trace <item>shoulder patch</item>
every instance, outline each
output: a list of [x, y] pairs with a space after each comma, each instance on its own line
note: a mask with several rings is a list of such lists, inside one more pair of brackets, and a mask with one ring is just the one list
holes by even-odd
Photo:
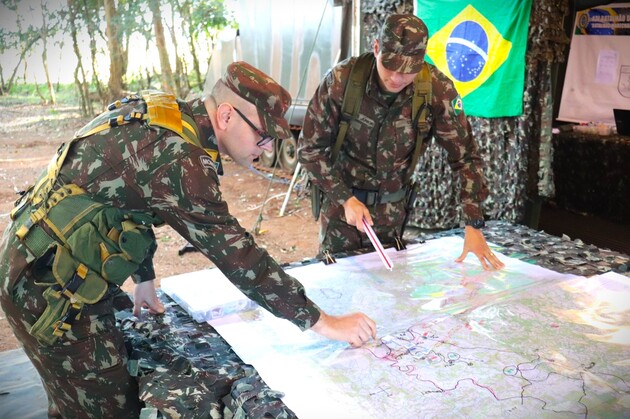
[[451, 105], [453, 109], [456, 116], [460, 114], [463, 110], [463, 103], [461, 98], [458, 94], [458, 96], [454, 98], [451, 102]]
[[216, 167], [215, 163], [210, 156], [206, 155], [203, 155], [199, 157], [201, 165], [205, 168], [207, 169], [211, 169], [216, 170]]

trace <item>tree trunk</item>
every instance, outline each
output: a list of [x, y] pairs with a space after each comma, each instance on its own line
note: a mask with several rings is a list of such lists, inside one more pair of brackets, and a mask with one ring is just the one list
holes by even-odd
[[109, 92], [108, 97], [109, 102], [115, 101], [123, 96], [122, 71], [122, 50], [119, 35], [120, 30], [119, 25], [119, 21], [115, 5], [115, 0], [104, 0], [106, 23], [107, 42], [110, 59], [110, 75], [108, 85]]
[[[91, 15], [87, 4], [86, 0], [82, 0], [83, 8], [83, 12], [90, 41], [89, 43], [90, 47], [91, 64], [92, 74], [92, 82], [96, 87], [99, 98], [100, 98], [101, 106], [108, 101], [108, 98], [99, 79], [99, 74], [96, 67], [97, 57], [96, 36], [100, 31]], [[85, 80], [86, 84], [87, 80]]]
[[149, 0], [149, 6], [152, 12], [153, 18], [153, 23], [155, 36], [155, 40], [159, 54], [161, 70], [161, 81], [162, 83], [161, 90], [172, 93], [174, 92], [174, 85], [172, 72], [166, 47], [164, 32], [159, 4], [159, 0]]
[[175, 31], [175, 13], [171, 13], [171, 25], [167, 27], [171, 36], [171, 40], [174, 46], [175, 56], [175, 62], [176, 66], [175, 70], [174, 79], [177, 97], [184, 97], [188, 93], [183, 91], [183, 79], [185, 76], [183, 70], [182, 61], [178, 50], [178, 46], [177, 39]]
[[[186, 1], [179, 8], [183, 23], [187, 22], [188, 38], [189, 45], [190, 51], [193, 61], [193, 69], [195, 73], [197, 80], [197, 89], [203, 89], [204, 80], [201, 75], [200, 70], [200, 65], [198, 56], [196, 50], [196, 43], [194, 29], [190, 22], [192, 21], [190, 9], [191, 5], [190, 1]], [[189, 88], [190, 88], [190, 81], [188, 77], [187, 79]]]
[[32, 39], [28, 40], [21, 51], [20, 56], [18, 62], [14, 68], [11, 75], [6, 87], [6, 92], [9, 93], [12, 87], [16, 77], [18, 69], [24, 59], [26, 54], [35, 43], [40, 39], [39, 35], [32, 37]]
[[40, 98], [42, 100], [42, 104], [44, 104], [44, 105], [48, 103], [48, 99], [43, 95], [39, 87], [37, 80], [35, 80], [35, 89], [37, 94]]
[[42, 53], [42, 57], [43, 67], [50, 96], [51, 102], [54, 106], [57, 102], [56, 101], [55, 89], [50, 78], [47, 62], [47, 54], [46, 49], [47, 51], [46, 43], [44, 43], [43, 51]]
[[51, 100], [51, 104], [56, 105], [56, 99], [55, 90], [51, 80], [48, 68], [47, 61], [47, 38], [48, 32], [47, 21], [47, 17], [46, 15], [48, 11], [45, 4], [43, 0], [41, 0], [42, 20], [42, 41], [43, 45], [42, 58], [43, 67], [50, 96]]
[[[87, 79], [84, 68], [82, 64], [82, 56], [78, 44], [76, 22], [76, 6], [73, 0], [68, 0], [67, 3], [69, 11], [69, 21], [71, 32], [71, 36], [73, 44], [73, 49], [78, 61], [74, 74], [74, 78], [81, 97], [82, 107], [82, 116], [94, 115], [94, 109], [92, 103], [89, 99], [89, 87], [87, 83]], [[79, 71], [82, 77], [79, 79]]]
[[5, 81], [3, 75], [3, 69], [1, 63], [0, 64], [0, 96], [4, 96], [7, 92], [6, 90]]
[[83, 91], [82, 84], [80, 80], [78, 75], [79, 71], [79, 66], [78, 64], [75, 68], [73, 75], [74, 76], [74, 80], [77, 90], [79, 94], [81, 109], [81, 114], [82, 116], [86, 116], [88, 115], [87, 104], [87, 99]]

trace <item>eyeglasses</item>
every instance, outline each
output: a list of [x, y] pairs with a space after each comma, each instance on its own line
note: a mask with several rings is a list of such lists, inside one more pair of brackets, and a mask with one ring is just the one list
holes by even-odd
[[262, 138], [255, 144], [259, 147], [261, 147], [276, 139], [268, 133], [258, 128], [240, 111], [235, 107], [233, 107], [234, 109], [249, 126]]

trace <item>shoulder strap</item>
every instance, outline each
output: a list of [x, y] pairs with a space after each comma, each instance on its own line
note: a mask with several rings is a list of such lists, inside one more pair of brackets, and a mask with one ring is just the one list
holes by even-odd
[[417, 164], [422, 150], [423, 141], [431, 135], [431, 132], [428, 121], [431, 110], [430, 105], [432, 101], [432, 91], [431, 72], [427, 63], [425, 62], [422, 69], [414, 79], [414, 94], [412, 100], [412, 119], [416, 134], [416, 142], [410, 165], [405, 176], [403, 184], [408, 184]]
[[[72, 144], [80, 140], [113, 127], [128, 124], [135, 121], [145, 121], [149, 125], [168, 129], [176, 133], [187, 142], [201, 148], [216, 162], [218, 155], [218, 150], [203, 148], [198, 137], [198, 129], [192, 117], [181, 112], [177, 101], [174, 95], [157, 91], [147, 90], [137, 94], [130, 95], [109, 105], [107, 110], [78, 131], [70, 142], [63, 144], [49, 163], [46, 174], [41, 177], [38, 182], [30, 191], [24, 202], [32, 202], [35, 206], [45, 201], [50, 193]], [[115, 111], [124, 104], [141, 100], [145, 100], [147, 112], [133, 112], [127, 115], [116, 115]], [[17, 215], [19, 208], [15, 207], [11, 214], [12, 218]]]
[[215, 150], [203, 148], [198, 137], [198, 129], [192, 117], [180, 111], [179, 103], [173, 94], [152, 90], [145, 90], [137, 94], [132, 94], [107, 106], [110, 113], [123, 105], [134, 101], [143, 100], [146, 104], [146, 112], [134, 112], [127, 115], [118, 115], [112, 118], [107, 118], [106, 112], [77, 132], [73, 141], [86, 137], [116, 126], [124, 125], [136, 121], [145, 121], [150, 126], [160, 127], [173, 131], [187, 142], [201, 148], [215, 161], [219, 153]]
[[358, 115], [367, 83], [374, 61], [374, 55], [371, 53], [366, 53], [359, 56], [353, 65], [344, 94], [341, 111], [341, 120], [338, 133], [334, 147], [331, 154], [331, 163], [335, 161], [339, 153], [342, 144], [346, 136], [349, 125]]

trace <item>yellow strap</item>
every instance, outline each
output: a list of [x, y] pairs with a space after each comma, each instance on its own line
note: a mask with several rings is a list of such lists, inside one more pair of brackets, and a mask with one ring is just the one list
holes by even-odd
[[53, 207], [62, 200], [66, 197], [70, 195], [78, 195], [85, 194], [85, 190], [78, 186], [74, 184], [70, 184], [62, 187], [53, 192], [50, 196], [47, 201], [47, 205], [49, 209]]
[[99, 243], [100, 252], [100, 256], [101, 262], [104, 262], [110, 255], [110, 254], [105, 244], [101, 242], [102, 243]]
[[216, 162], [218, 158], [218, 154], [219, 154], [218, 150], [204, 148], [204, 151], [210, 156], [214, 163], [215, 162]]
[[26, 225], [22, 225], [18, 230], [16, 233], [16, 236], [21, 242], [28, 233], [29, 229]]
[[412, 154], [410, 165], [403, 179], [403, 184], [407, 185], [410, 181], [421, 154], [425, 133], [429, 131], [427, 123], [427, 118], [432, 100], [432, 89], [431, 72], [429, 67], [425, 61], [421, 70], [416, 76], [413, 81], [414, 93], [412, 99], [412, 120], [416, 126], [414, 128], [416, 132], [416, 140], [414, 150]]
[[60, 169], [63, 164], [71, 146], [77, 140], [76, 138], [64, 146], [60, 153], [53, 157], [49, 163], [47, 170], [47, 175], [40, 180], [33, 190], [32, 204], [37, 205], [45, 199], [47, 199], [49, 193], [57, 179]]
[[28, 222], [20, 227], [16, 233], [16, 235], [19, 240], [23, 240], [26, 236], [31, 227], [42, 219], [46, 216], [46, 210], [43, 205], [34, 212], [30, 214]]
[[[32, 226], [43, 220], [56, 235], [61, 239], [65, 240], [63, 233], [47, 218], [48, 211], [66, 197], [70, 195], [78, 195], [86, 193], [83, 189], [76, 185], [72, 184], [63, 187], [57, 190], [47, 199], [46, 203], [40, 206], [37, 210], [30, 214], [28, 223], [21, 226], [16, 233], [19, 240], [23, 240]], [[41, 202], [41, 194], [37, 194], [39, 195], [32, 200], [34, 205], [37, 197], [37, 203]]]
[[142, 91], [140, 96], [145, 100], [147, 107], [147, 118], [149, 125], [163, 127], [179, 134], [183, 131], [181, 112], [174, 95], [162, 92], [154, 91]]
[[[129, 115], [134, 119], [128, 121], [124, 120], [124, 116], [120, 115], [116, 118], [118, 126], [127, 124], [135, 120], [145, 120], [149, 126], [164, 128], [174, 132], [187, 142], [198, 147], [201, 147], [194, 121], [189, 122], [179, 109], [179, 106], [174, 95], [162, 92], [149, 90], [141, 91], [140, 97], [146, 102], [147, 108], [147, 113], [134, 112]], [[80, 138], [84, 138], [97, 133], [111, 128], [110, 122], [106, 122], [81, 135]], [[203, 149], [215, 162], [219, 156], [217, 150]]]
[[[123, 115], [116, 116], [116, 125], [124, 125], [139, 119], [146, 120], [150, 126], [156, 126], [171, 130], [177, 134], [187, 142], [201, 148], [196, 127], [192, 118], [183, 116], [174, 95], [155, 91], [142, 91], [141, 96], [147, 104], [147, 114], [136, 112], [129, 114], [133, 119], [127, 121]], [[48, 165], [47, 174], [41, 178], [29, 194], [30, 198], [25, 198], [24, 202], [30, 201], [33, 206], [39, 205], [45, 200], [53, 205], [61, 198], [54, 195], [50, 201], [48, 196], [57, 179], [58, 175], [72, 144], [77, 141], [97, 133], [111, 128], [110, 120], [93, 128], [89, 131], [76, 137], [62, 148], [59, 153], [52, 158]], [[23, 239], [28, 233], [31, 226], [21, 226], [17, 233], [18, 238]], [[218, 158], [218, 151], [204, 148], [205, 152], [216, 162]], [[46, 213], [44, 208], [44, 213], [38, 213], [36, 217], [31, 216], [32, 225], [45, 218]], [[13, 210], [11, 214], [14, 218], [21, 207]], [[79, 187], [77, 192], [73, 188], [70, 193], [79, 192], [84, 193]], [[121, 106], [121, 101], [114, 102], [115, 107]], [[55, 231], [55, 235], [62, 232]], [[189, 123], [185, 118], [190, 119]]]
[[86, 133], [85, 134], [81, 134], [80, 138], [84, 138], [92, 135], [105, 130], [111, 128], [111, 125], [107, 122], [102, 124], [95, 127]]
[[116, 242], [118, 242], [120, 234], [118, 230], [115, 228], [113, 226], [107, 234], [107, 237], [113, 241]]
[[[425, 62], [421, 70], [414, 79], [414, 95], [412, 99], [412, 117], [421, 124], [426, 124], [426, 120], [428, 115], [428, 106], [431, 105], [432, 97], [432, 86], [430, 68]], [[416, 114], [424, 102], [426, 105], [418, 117]]]
[[182, 119], [182, 123], [183, 127], [189, 130], [194, 133], [196, 132], [196, 130], [189, 122]]
[[77, 274], [81, 279], [85, 279], [87, 275], [88, 271], [88, 267], [81, 263], [80, 263], [76, 270]]
[[66, 243], [66, 239], [61, 230], [54, 224], [52, 222], [49, 218], [45, 217], [43, 220], [50, 229], [59, 239], [63, 241], [64, 245]]
[[130, 231], [136, 228], [137, 226], [137, 224], [129, 220], [126, 220], [121, 222], [121, 226], [123, 231]]

